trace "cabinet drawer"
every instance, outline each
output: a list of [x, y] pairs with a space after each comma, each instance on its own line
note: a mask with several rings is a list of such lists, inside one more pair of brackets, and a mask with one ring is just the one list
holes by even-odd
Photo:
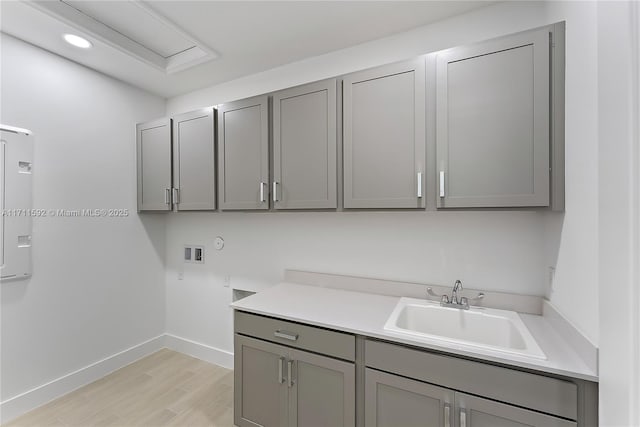
[[365, 360], [368, 367], [394, 373], [449, 388], [524, 407], [574, 420], [578, 418], [578, 394], [577, 385], [571, 382], [453, 357], [436, 354], [378, 341], [366, 340]]
[[578, 424], [576, 422], [505, 404], [468, 395], [463, 393], [456, 393], [455, 399], [456, 403], [455, 418], [460, 426], [463, 424], [462, 419], [464, 419], [464, 424], [473, 427], [519, 427], [523, 426], [542, 427], [576, 427]]
[[349, 334], [327, 330], [320, 328], [272, 318], [236, 311], [235, 316], [235, 329], [237, 333], [289, 346], [323, 354], [346, 360], [355, 361], [355, 337]]

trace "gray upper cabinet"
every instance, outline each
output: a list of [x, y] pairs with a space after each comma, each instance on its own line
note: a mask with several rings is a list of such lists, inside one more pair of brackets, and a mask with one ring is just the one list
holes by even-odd
[[436, 98], [436, 126], [438, 201], [438, 208], [550, 206], [550, 38], [548, 29], [522, 33], [475, 45], [450, 49], [437, 55]]
[[457, 392], [455, 393], [456, 409], [456, 425], [463, 427], [573, 427], [577, 426], [576, 422], [505, 404]]
[[336, 169], [336, 80], [332, 79], [278, 92], [273, 95], [273, 148], [274, 180], [272, 184], [272, 197], [275, 209], [337, 208]]
[[173, 117], [173, 133], [174, 137], [173, 146], [173, 176], [174, 186], [173, 202], [178, 211], [189, 210], [215, 210], [215, 189], [216, 185], [215, 168], [214, 133], [214, 108], [209, 108]]
[[454, 391], [410, 379], [374, 370], [367, 368], [365, 376], [365, 427], [406, 427], [439, 426], [452, 427], [453, 421]]
[[425, 208], [425, 202], [425, 61], [422, 57], [416, 60], [385, 66], [348, 75], [343, 79], [344, 203], [344, 208]]
[[269, 179], [268, 165], [269, 161], [268, 145], [268, 111], [269, 101], [268, 96], [260, 96], [222, 105], [218, 109], [218, 160], [219, 182], [219, 207], [223, 210], [249, 210], [268, 209]]
[[138, 124], [136, 128], [137, 138], [137, 205], [138, 211], [171, 211], [172, 160], [171, 119], [166, 118], [150, 122]]

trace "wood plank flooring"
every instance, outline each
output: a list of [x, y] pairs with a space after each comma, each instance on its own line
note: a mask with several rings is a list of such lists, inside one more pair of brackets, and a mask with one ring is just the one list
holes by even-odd
[[164, 349], [133, 363], [107, 376], [32, 411], [8, 423], [6, 427], [65, 426], [99, 427], [158, 426], [204, 426], [233, 427], [233, 371], [203, 361], [168, 349]]

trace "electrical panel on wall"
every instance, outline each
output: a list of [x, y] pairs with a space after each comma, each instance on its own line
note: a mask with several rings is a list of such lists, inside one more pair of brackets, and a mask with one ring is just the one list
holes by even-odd
[[1, 213], [0, 224], [0, 281], [24, 279], [31, 276], [32, 215], [33, 217], [32, 202], [33, 145], [33, 136], [29, 130], [4, 125], [0, 125], [0, 209]]

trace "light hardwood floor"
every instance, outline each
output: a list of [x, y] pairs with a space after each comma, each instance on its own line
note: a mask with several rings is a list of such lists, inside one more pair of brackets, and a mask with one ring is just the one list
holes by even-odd
[[8, 423], [6, 427], [63, 426], [206, 426], [229, 427], [233, 425], [233, 371], [191, 357], [174, 351], [163, 349], [113, 373], [30, 412]]

